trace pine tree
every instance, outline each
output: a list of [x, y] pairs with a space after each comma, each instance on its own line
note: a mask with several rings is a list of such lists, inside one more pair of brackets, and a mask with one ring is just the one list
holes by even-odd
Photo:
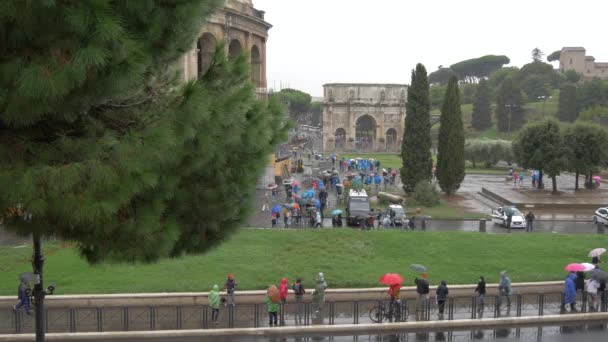
[[558, 111], [557, 115], [560, 121], [570, 122], [574, 122], [578, 118], [577, 95], [577, 90], [575, 85], [571, 84], [564, 84], [561, 88], [559, 98]]
[[496, 113], [498, 130], [504, 132], [510, 132], [518, 130], [524, 125], [523, 116], [524, 112], [523, 105], [524, 104], [521, 89], [514, 82], [511, 78], [506, 78], [501, 84], [497, 92], [496, 105]]
[[440, 128], [438, 140], [437, 171], [437, 177], [440, 187], [446, 194], [450, 195], [456, 192], [459, 188], [465, 176], [465, 166], [464, 145], [465, 141], [460, 100], [460, 95], [457, 78], [453, 76], [449, 80], [444, 99], [440, 119]]
[[0, 208], [8, 208], [5, 226], [20, 233], [55, 237], [76, 242], [82, 254], [92, 263], [108, 259], [150, 262], [162, 257], [202, 252], [224, 240], [244, 219], [254, 199], [252, 190], [273, 146], [286, 135], [278, 104], [257, 101], [250, 81], [246, 55], [230, 62], [219, 47], [211, 67], [203, 79], [184, 84], [179, 83], [177, 61], [193, 45], [205, 20], [222, 2], [218, 0], [189, 0], [176, 2], [120, 1], [101, 0], [97, 1], [7, 1], [0, 4], [1, 39], [0, 154], [3, 162], [0, 170]]
[[492, 127], [491, 110], [491, 97], [489, 88], [486, 80], [482, 79], [478, 85], [475, 95], [473, 105], [472, 118], [471, 123], [474, 129], [480, 131], [485, 130]]
[[401, 178], [406, 192], [411, 192], [419, 182], [426, 181], [431, 179], [432, 162], [431, 150], [432, 144], [430, 134], [430, 109], [429, 86], [426, 69], [422, 64], [417, 64], [416, 69], [412, 71], [411, 84], [408, 90], [406, 109], [405, 127], [402, 145], [402, 157], [403, 167], [401, 170]]

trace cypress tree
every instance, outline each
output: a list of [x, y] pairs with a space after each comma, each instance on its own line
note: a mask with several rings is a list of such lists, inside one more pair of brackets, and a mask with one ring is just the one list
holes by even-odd
[[2, 161], [0, 172], [0, 208], [10, 213], [3, 222], [7, 229], [37, 237], [52, 236], [74, 242], [89, 262], [98, 262], [107, 259], [150, 262], [162, 257], [202, 252], [224, 240], [245, 218], [254, 199], [252, 191], [274, 145], [286, 136], [280, 107], [276, 104], [257, 101], [251, 81], [247, 56], [229, 60], [220, 46], [209, 70], [203, 78], [184, 84], [179, 81], [178, 61], [193, 45], [205, 20], [222, 2], [218, 0], [150, 1], [100, 1], [7, 1], [0, 3], [0, 84], [0, 154]]
[[438, 140], [437, 171], [437, 177], [440, 187], [446, 194], [451, 195], [459, 189], [461, 183], [464, 179], [465, 173], [464, 142], [465, 143], [459, 92], [457, 77], [452, 76], [449, 80], [444, 99], [440, 119], [440, 128]]
[[524, 104], [521, 89], [515, 84], [513, 80], [509, 77], [502, 82], [497, 92], [496, 105], [497, 126], [499, 131], [506, 132], [510, 132], [518, 130], [524, 125], [523, 116], [524, 112], [523, 105]]
[[422, 181], [427, 181], [431, 179], [432, 162], [431, 149], [432, 145], [430, 133], [430, 107], [429, 86], [426, 69], [420, 62], [412, 72], [411, 85], [408, 90], [406, 109], [405, 127], [402, 145], [402, 158], [403, 166], [401, 170], [401, 176], [404, 186], [405, 192], [412, 192], [417, 184]]
[[491, 101], [490, 90], [486, 80], [482, 79], [478, 85], [474, 98], [471, 123], [474, 129], [480, 131], [485, 130], [492, 127], [491, 110]]
[[578, 117], [577, 94], [577, 90], [575, 85], [571, 84], [564, 84], [561, 88], [559, 98], [558, 111], [557, 116], [560, 121], [570, 122], [574, 122]]

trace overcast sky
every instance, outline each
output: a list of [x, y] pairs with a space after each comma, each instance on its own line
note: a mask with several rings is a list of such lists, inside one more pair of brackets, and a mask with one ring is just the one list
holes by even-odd
[[608, 32], [606, 25], [608, 14], [608, 0], [512, 0], [506, 1], [486, 0], [254, 0], [255, 8], [266, 11], [266, 20], [272, 24], [267, 46], [268, 88], [290, 87], [305, 91], [314, 96], [322, 96], [322, 85], [326, 83], [355, 82], [382, 83], [409, 83], [411, 69], [421, 61], [431, 73], [440, 65], [448, 66], [459, 61], [488, 54], [505, 54], [511, 59], [511, 65], [520, 66], [530, 61], [531, 50], [537, 46], [547, 54], [566, 46], [582, 46], [600, 62], [608, 62]]

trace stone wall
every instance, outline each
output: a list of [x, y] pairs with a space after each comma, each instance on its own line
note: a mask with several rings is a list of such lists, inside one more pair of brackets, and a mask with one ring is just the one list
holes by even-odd
[[199, 39], [193, 43], [192, 49], [182, 57], [180, 64], [183, 71], [183, 77], [184, 81], [195, 79], [201, 74], [205, 73], [209, 66], [217, 45], [222, 41], [225, 45], [226, 53], [233, 57], [242, 52], [248, 53], [251, 60], [251, 76], [258, 93], [266, 93], [267, 82], [266, 75], [266, 44], [269, 29], [273, 26], [264, 20], [264, 12], [254, 8], [250, 0], [227, 0], [225, 6], [210, 16], [201, 29]]

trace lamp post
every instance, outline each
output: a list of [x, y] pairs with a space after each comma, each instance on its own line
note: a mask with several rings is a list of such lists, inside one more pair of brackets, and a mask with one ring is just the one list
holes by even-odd
[[546, 100], [552, 98], [552, 96], [548, 96], [542, 95], [544, 96], [539, 96], [536, 98], [543, 101], [542, 106], [542, 117], [544, 120], [545, 116], [545, 108]]
[[508, 126], [508, 132], [511, 132], [511, 128], [512, 114], [512, 109], [517, 107], [517, 105], [512, 104], [508, 104], [504, 106], [506, 107], [504, 108], [509, 108]]

